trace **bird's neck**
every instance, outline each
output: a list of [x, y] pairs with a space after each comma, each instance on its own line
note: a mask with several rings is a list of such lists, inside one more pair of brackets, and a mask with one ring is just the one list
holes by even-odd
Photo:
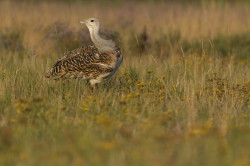
[[94, 44], [98, 50], [98, 51], [103, 52], [107, 52], [116, 50], [115, 49], [115, 43], [111, 40], [107, 40], [102, 38], [99, 34], [99, 27], [94, 27], [96, 28], [89, 28], [91, 38]]

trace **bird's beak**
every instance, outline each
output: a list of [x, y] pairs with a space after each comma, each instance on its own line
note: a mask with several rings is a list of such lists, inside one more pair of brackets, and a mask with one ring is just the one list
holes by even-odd
[[87, 22], [84, 21], [80, 21], [81, 24], [85, 24]]

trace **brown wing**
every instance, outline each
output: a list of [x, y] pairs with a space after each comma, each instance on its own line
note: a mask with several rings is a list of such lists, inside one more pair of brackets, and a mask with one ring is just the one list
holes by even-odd
[[89, 46], [87, 47], [82, 47], [75, 50], [69, 52], [65, 54], [65, 56], [57, 61], [54, 65], [51, 70], [46, 73], [45, 76], [47, 78], [51, 78], [55, 79], [62, 78], [81, 78], [90, 79], [98, 77], [100, 75], [107, 73], [112, 72], [113, 68], [112, 64], [114, 60], [111, 55], [110, 57], [108, 53], [100, 53], [95, 46]]

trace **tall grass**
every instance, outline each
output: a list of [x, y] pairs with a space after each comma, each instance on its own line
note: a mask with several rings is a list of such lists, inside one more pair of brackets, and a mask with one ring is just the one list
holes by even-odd
[[[249, 156], [250, 122], [250, 87], [249, 42], [249, 6], [242, 6], [238, 4], [231, 6], [191, 6], [156, 4], [129, 4], [122, 6], [102, 6], [94, 3], [86, 4], [42, 3], [36, 4], [1, 2], [0, 7], [0, 63], [0, 165], [108, 165], [112, 166], [135, 165], [219, 165], [246, 166], [250, 164]], [[98, 17], [102, 23], [102, 28], [112, 29], [103, 33], [115, 38], [119, 35], [120, 43], [124, 53], [124, 62], [116, 75], [112, 78], [103, 82], [93, 93], [86, 82], [82, 80], [45, 80], [41, 75], [66, 51], [90, 42], [86, 28], [80, 28], [79, 20], [89, 17]]]

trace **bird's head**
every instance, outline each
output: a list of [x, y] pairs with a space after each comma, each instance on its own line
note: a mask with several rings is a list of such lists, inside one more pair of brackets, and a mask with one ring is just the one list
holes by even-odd
[[90, 18], [83, 21], [79, 21], [81, 22], [79, 23], [86, 24], [86, 26], [90, 29], [95, 29], [95, 28], [99, 29], [100, 23], [98, 19], [94, 18]]

